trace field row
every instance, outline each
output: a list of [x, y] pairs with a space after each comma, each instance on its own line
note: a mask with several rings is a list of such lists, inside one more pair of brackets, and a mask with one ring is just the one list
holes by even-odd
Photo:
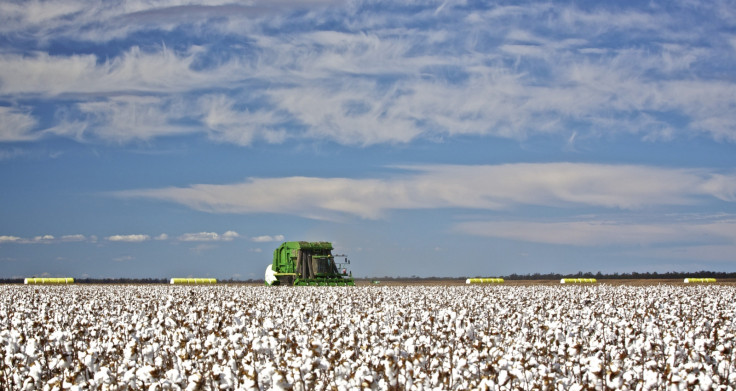
[[736, 380], [736, 288], [729, 286], [452, 286], [360, 287], [350, 288], [217, 286], [213, 287], [160, 286], [0, 286], [0, 348], [3, 354], [0, 389], [60, 389], [242, 389], [347, 390], [370, 389], [565, 389], [713, 389], [732, 390]]

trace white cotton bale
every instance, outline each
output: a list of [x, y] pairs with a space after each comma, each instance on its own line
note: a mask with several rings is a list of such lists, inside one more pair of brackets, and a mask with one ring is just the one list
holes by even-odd
[[74, 284], [74, 278], [24, 278], [24, 284], [29, 285], [51, 285], [70, 284]]
[[175, 285], [195, 285], [216, 284], [218, 281], [214, 278], [171, 278], [170, 284]]
[[467, 279], [466, 280], [466, 284], [497, 284], [504, 283], [504, 279], [502, 278], [469, 278]]

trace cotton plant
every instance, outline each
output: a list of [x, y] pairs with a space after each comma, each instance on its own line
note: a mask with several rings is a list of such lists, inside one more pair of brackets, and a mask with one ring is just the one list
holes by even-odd
[[105, 389], [110, 390], [428, 390], [469, 389], [508, 390], [522, 389], [559, 390], [609, 389], [732, 390], [736, 381], [736, 288], [729, 286], [597, 286], [455, 286], [367, 287], [125, 286], [0, 286], [0, 389], [17, 390]]

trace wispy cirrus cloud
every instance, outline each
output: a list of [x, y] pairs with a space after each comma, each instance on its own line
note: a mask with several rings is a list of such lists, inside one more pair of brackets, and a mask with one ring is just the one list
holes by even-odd
[[[329, 219], [346, 216], [374, 219], [380, 218], [390, 210], [456, 208], [500, 210], [520, 205], [536, 205], [552, 207], [584, 207], [589, 206], [630, 210], [649, 206], [686, 205], [697, 203], [705, 197], [730, 202], [736, 201], [736, 175], [697, 169], [671, 169], [645, 166], [566, 163], [548, 163], [544, 164], [511, 164], [492, 166], [458, 166], [442, 165], [401, 167], [413, 173], [385, 179], [318, 178], [312, 177], [254, 178], [242, 183], [219, 185], [198, 184], [182, 188], [177, 187], [123, 191], [114, 193], [118, 197], [159, 199], [182, 204], [197, 210], [219, 213], [281, 213], [319, 219]], [[284, 188], [300, 190], [297, 192], [283, 192]]]
[[731, 218], [721, 218], [706, 222], [698, 221], [676, 221], [653, 223], [647, 223], [591, 219], [557, 222], [517, 221], [471, 221], [454, 224], [453, 229], [458, 232], [474, 235], [549, 244], [583, 246], [655, 245], [660, 244], [706, 243], [736, 245], [736, 219]]
[[[219, 2], [157, 3], [121, 2], [121, 6], [98, 4], [86, 7], [70, 0], [47, 12], [37, 3], [27, 8], [5, 4], [3, 31], [22, 32], [42, 42], [51, 33], [80, 41], [123, 39], [138, 30], [161, 35], [161, 41], [174, 40], [173, 45], [124, 46], [117, 52], [48, 53], [40, 43], [32, 50], [18, 48], [0, 53], [0, 99], [38, 98], [57, 107], [55, 119], [42, 118], [31, 109], [0, 109], [0, 120], [17, 126], [1, 127], [0, 142], [32, 141], [51, 134], [85, 140], [91, 135], [104, 142], [126, 142], [202, 132], [215, 141], [247, 146], [257, 142], [279, 143], [288, 140], [329, 140], [345, 145], [399, 144], [468, 134], [519, 139], [551, 134], [567, 139], [574, 131], [580, 139], [621, 133], [634, 134], [653, 142], [701, 134], [723, 142], [736, 142], [735, 115], [736, 83], [714, 64], [733, 64], [732, 36], [718, 32], [729, 23], [721, 7], [702, 5], [694, 9], [677, 6], [602, 7], [594, 9], [530, 2], [509, 6], [456, 7], [450, 2], [362, 7], [358, 4], [338, 2], [327, 8], [324, 2], [257, 2], [238, 6]], [[223, 44], [202, 44], [199, 34], [204, 31], [222, 38]], [[692, 11], [715, 22], [710, 25], [697, 24], [688, 29]], [[311, 10], [295, 17], [294, 8]], [[244, 99], [258, 104], [234, 104]], [[340, 28], [325, 29], [330, 23]]]
[[36, 95], [54, 97], [63, 94], [85, 95], [91, 94], [97, 97], [101, 94], [108, 94], [112, 96], [128, 93], [172, 93], [223, 85], [232, 78], [222, 73], [236, 72], [240, 64], [234, 63], [224, 64], [217, 68], [218, 72], [200, 72], [191, 67], [198, 53], [202, 54], [197, 46], [190, 46], [187, 52], [178, 52], [162, 47], [155, 50], [142, 50], [135, 46], [111, 59], [103, 61], [94, 54], [53, 55], [43, 52], [36, 52], [26, 55], [10, 53], [0, 54], [0, 96], [17, 95]]
[[40, 135], [31, 131], [37, 126], [37, 119], [29, 111], [31, 110], [12, 107], [0, 107], [0, 142], [32, 141], [38, 139]]
[[328, 5], [343, 1], [323, 0], [294, 1], [290, 0], [257, 0], [235, 4], [230, 1], [211, 0], [191, 1], [165, 1], [143, 2], [135, 0], [97, 1], [57, 0], [53, 1], [30, 1], [22, 4], [6, 3], [0, 4], [0, 32], [20, 32], [40, 40], [50, 40], [55, 35], [63, 38], [97, 42], [119, 39], [143, 30], [159, 30], [170, 31], [181, 25], [201, 25], [204, 21], [213, 20], [251, 18], [270, 15], [288, 10], [297, 10]]

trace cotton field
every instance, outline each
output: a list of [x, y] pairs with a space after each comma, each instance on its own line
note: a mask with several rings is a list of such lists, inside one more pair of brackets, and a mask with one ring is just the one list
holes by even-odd
[[598, 286], [452, 286], [366, 287], [134, 286], [0, 286], [0, 351], [2, 355], [0, 389], [17, 390], [103, 389], [192, 390], [234, 389], [253, 390], [351, 390], [368, 389], [425, 390], [434, 389], [567, 390], [600, 389], [733, 390], [736, 383], [736, 288], [729, 286]]

